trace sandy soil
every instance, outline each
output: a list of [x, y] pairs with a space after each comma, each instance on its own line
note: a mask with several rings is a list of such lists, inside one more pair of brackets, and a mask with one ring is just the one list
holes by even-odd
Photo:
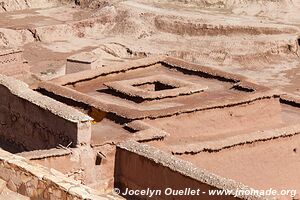
[[[223, 69], [228, 71], [245, 75], [261, 83], [271, 86], [275, 86], [299, 96], [297, 77], [300, 73], [297, 73], [298, 63], [297, 49], [298, 25], [296, 18], [291, 16], [297, 6], [297, 2], [293, 2], [287, 11], [282, 10], [288, 3], [282, 0], [276, 3], [264, 4], [259, 6], [251, 5], [242, 5], [240, 7], [249, 9], [254, 8], [263, 10], [256, 15], [250, 13], [238, 14], [234, 11], [238, 4], [221, 3], [222, 6], [206, 6], [205, 1], [195, 1], [183, 4], [179, 2], [161, 1], [156, 1], [152, 3], [140, 1], [124, 1], [113, 3], [93, 11], [82, 10], [65, 5], [58, 7], [38, 8], [13, 12], [5, 12], [1, 14], [0, 43], [7, 47], [24, 46], [24, 56], [33, 68], [32, 72], [37, 74], [49, 70], [49, 66], [53, 66], [51, 70], [60, 74], [68, 56], [79, 52], [88, 51], [96, 48], [100, 45], [112, 42], [117, 42], [136, 52], [144, 52], [148, 54], [164, 54], [173, 55], [191, 61]], [[38, 58], [33, 54], [41, 53], [48, 56], [42, 56]], [[270, 14], [270, 10], [276, 6], [276, 12]], [[178, 28], [173, 30], [174, 22]], [[256, 73], [257, 69], [261, 73]]]
[[[206, 66], [245, 76], [255, 82], [294, 96], [300, 99], [300, 62], [299, 55], [300, 19], [299, 14], [300, 2], [295, 0], [262, 1], [222, 0], [192, 0], [184, 1], [156, 0], [152, 1], [140, 0], [89, 1], [87, 0], [75, 1], [0, 0], [0, 50], [22, 48], [25, 61], [17, 64], [12, 69], [10, 65], [1, 66], [1, 73], [14, 76], [28, 83], [33, 87], [42, 80], [50, 80], [65, 75], [67, 59], [83, 52], [92, 52], [98, 60], [99, 67], [113, 68], [118, 63], [154, 55], [169, 55]], [[230, 90], [230, 84], [201, 78], [156, 66], [123, 74], [115, 74], [68, 86], [91, 97], [131, 110], [155, 111], [199, 103], [208, 104], [212, 101], [220, 102], [224, 99], [229, 99], [242, 95], [238, 92]], [[245, 106], [210, 111], [177, 116], [177, 115], [156, 120], [144, 119], [145, 123], [170, 133], [165, 140], [147, 143], [171, 153], [174, 148], [198, 142], [214, 142], [237, 136], [245, 137], [256, 131], [268, 131], [299, 124], [299, 109], [282, 106], [279, 102], [268, 99]], [[300, 189], [298, 178], [299, 161], [298, 157], [299, 135], [294, 135], [286, 138], [273, 139], [263, 142], [238, 146], [212, 153], [199, 152], [195, 155], [183, 154], [178, 157], [192, 162], [201, 167], [228, 178], [234, 179], [255, 188]], [[157, 101], [145, 101], [138, 103], [100, 91], [107, 89], [105, 83], [115, 80], [121, 81], [155, 75], [164, 74], [208, 87], [207, 92], [171, 99], [165, 99]], [[124, 124], [106, 119], [93, 125], [92, 145], [111, 145], [128, 138], [129, 131], [124, 129]], [[109, 150], [108, 165], [104, 165], [104, 173], [98, 176], [109, 180], [108, 174], [112, 174], [113, 150]]]

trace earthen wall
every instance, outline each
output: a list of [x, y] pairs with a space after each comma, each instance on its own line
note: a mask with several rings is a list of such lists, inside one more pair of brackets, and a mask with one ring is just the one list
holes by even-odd
[[30, 163], [23, 158], [18, 156], [16, 156], [2, 150], [0, 150], [0, 178], [7, 182], [7, 187], [11, 190], [18, 193], [31, 198], [31, 199], [48, 200], [52, 199], [61, 200], [74, 200], [85, 199], [102, 200], [106, 200], [111, 199], [100, 195], [95, 191], [85, 186], [84, 186], [73, 180], [68, 178], [65, 178], [63, 174], [55, 170], [50, 170], [42, 166]]
[[23, 83], [12, 78], [0, 75], [0, 137], [2, 141], [6, 141], [21, 150], [30, 150], [54, 148], [60, 144], [64, 146], [75, 146], [79, 144], [88, 144], [90, 141], [91, 129], [90, 118], [76, 110], [31, 90]]
[[[212, 196], [208, 196], [208, 190], [236, 189], [241, 187], [245, 189], [248, 187], [240, 183], [235, 182], [235, 181], [219, 177], [204, 170], [202, 170], [185, 161], [180, 160], [155, 148], [134, 142], [127, 142], [122, 144], [117, 148], [115, 168], [115, 177], [116, 187], [121, 189], [123, 193], [126, 189], [145, 190], [149, 189], [162, 191], [161, 195], [152, 197], [142, 196], [137, 197], [136, 199], [159, 199], [168, 200], [174, 199], [174, 195], [167, 195], [163, 192], [168, 188], [173, 189], [171, 190], [200, 189], [201, 191], [200, 195], [180, 195], [176, 196], [176, 200], [186, 199], [189, 200], [196, 199], [194, 200], [203, 199], [242, 199], [245, 197], [221, 196], [216, 195]], [[260, 199], [260, 197], [252, 196], [251, 199]]]

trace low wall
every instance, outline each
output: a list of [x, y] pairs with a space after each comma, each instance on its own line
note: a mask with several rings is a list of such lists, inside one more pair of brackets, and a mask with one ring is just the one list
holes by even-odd
[[15, 146], [19, 151], [54, 148], [60, 144], [64, 146], [70, 145], [73, 147], [77, 145], [90, 143], [91, 133], [91, 118], [76, 110], [52, 99], [44, 96], [28, 88], [26, 84], [13, 78], [0, 75], [0, 136], [1, 142], [5, 141], [11, 146]]
[[[138, 190], [145, 190], [149, 189], [162, 191], [161, 195], [149, 198], [147, 195], [130, 197], [127, 199], [149, 199], [170, 200], [174, 199], [178, 200], [185, 199], [190, 200], [223, 199], [264, 199], [263, 197], [255, 196], [241, 196], [237, 197], [231, 196], [208, 196], [208, 190], [236, 190], [237, 188], [242, 189], [252, 189], [242, 184], [232, 180], [223, 178], [198, 168], [190, 163], [176, 158], [153, 147], [131, 141], [122, 144], [118, 146], [116, 155], [115, 172], [115, 187], [121, 189], [121, 192], [125, 192], [126, 188]], [[168, 196], [163, 192], [168, 188], [175, 190], [184, 190], [188, 188], [196, 190], [200, 189], [200, 195], [188, 195], [176, 196], [172, 195]]]
[[67, 57], [66, 70], [66, 74], [69, 74], [87, 70], [96, 69], [97, 65], [99, 64], [97, 61], [98, 58], [97, 57], [93, 52], [83, 52], [69, 57], [68, 59]]
[[46, 168], [39, 165], [30, 163], [23, 158], [9, 153], [2, 150], [0, 150], [0, 178], [7, 182], [7, 187], [14, 192], [18, 193], [31, 198], [31, 199], [46, 200], [72, 200], [86, 199], [99, 200], [109, 200], [113, 198], [102, 196], [96, 191], [78, 183], [78, 182], [68, 178], [65, 178], [64, 175], [57, 171], [52, 169], [50, 170]]
[[92, 148], [86, 145], [76, 148], [68, 148], [68, 150], [62, 149], [39, 150], [27, 152], [23, 152], [16, 155], [21, 156], [29, 160], [34, 163], [44, 166], [48, 168], [52, 168], [81, 183], [98, 191], [102, 193], [111, 193], [114, 184], [113, 182], [114, 168], [115, 148], [111, 146], [108, 148], [109, 145], [102, 146], [101, 148], [98, 147]]

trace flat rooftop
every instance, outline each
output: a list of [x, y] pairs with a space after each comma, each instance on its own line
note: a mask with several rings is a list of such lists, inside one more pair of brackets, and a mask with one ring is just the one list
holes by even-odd
[[[40, 92], [47, 91], [49, 95], [53, 94], [82, 104], [83, 111], [87, 107], [92, 107], [94, 111], [98, 110], [98, 114], [89, 110], [87, 112], [99, 119], [95, 121], [94, 127], [102, 128], [100, 123], [109, 124], [105, 118], [115, 121], [119, 121], [130, 126], [130, 122], [141, 120], [145, 123], [163, 130], [171, 134], [175, 142], [179, 136], [183, 142], [184, 138], [179, 133], [189, 127], [189, 133], [185, 136], [193, 141], [197, 138], [201, 141], [237, 135], [250, 133], [261, 129], [265, 130], [293, 125], [299, 116], [297, 115], [290, 121], [281, 116], [286, 112], [279, 102], [279, 93], [249, 81], [243, 77], [223, 72], [218, 70], [189, 63], [173, 58], [148, 58], [108, 67], [72, 74], [47, 82], [42, 82], [39, 86]], [[180, 121], [187, 121], [186, 126], [178, 123]]]
[[279, 191], [285, 189], [293, 189], [299, 191], [300, 189], [300, 185], [298, 180], [299, 174], [300, 161], [299, 157], [300, 137], [298, 133], [297, 135], [267, 141], [255, 142], [248, 144], [237, 146], [233, 148], [222, 150], [218, 152], [202, 152], [195, 155], [188, 154], [178, 155], [179, 158], [189, 161], [201, 168], [226, 178], [229, 178], [245, 184], [254, 188], [266, 190], [272, 188]]

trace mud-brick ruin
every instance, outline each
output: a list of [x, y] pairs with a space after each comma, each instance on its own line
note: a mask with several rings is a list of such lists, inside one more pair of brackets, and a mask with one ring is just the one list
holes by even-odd
[[[71, 200], [75, 199], [104, 200], [139, 199], [143, 200], [256, 199], [266, 199], [295, 200], [300, 199], [300, 135], [300, 61], [299, 57], [300, 33], [300, 2], [293, 0], [238, 1], [210, 0], [180, 1], [158, 0], [149, 1], [139, 0], [92, 0], [0, 0], [0, 199], [35, 200]], [[201, 190], [201, 195], [123, 195], [126, 190], [155, 190], [164, 191], [168, 188], [175, 190]], [[267, 190], [271, 188], [277, 191], [294, 190], [294, 194], [276, 195], [248, 194], [239, 193], [234, 195], [210, 195], [210, 191]]]

